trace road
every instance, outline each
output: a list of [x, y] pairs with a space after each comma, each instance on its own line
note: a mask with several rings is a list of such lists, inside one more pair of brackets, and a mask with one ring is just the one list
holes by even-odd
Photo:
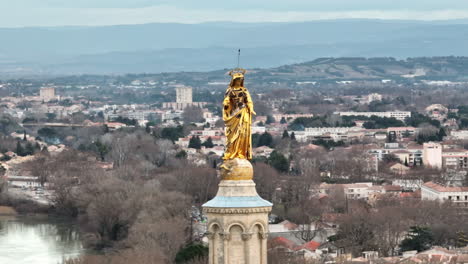
[[41, 205], [49, 205], [52, 203], [51, 202], [49, 198], [50, 196], [51, 198], [52, 192], [47, 190], [39, 191], [34, 191], [30, 189], [12, 188], [10, 187], [8, 190], [9, 193], [13, 198], [30, 200], [35, 202]]

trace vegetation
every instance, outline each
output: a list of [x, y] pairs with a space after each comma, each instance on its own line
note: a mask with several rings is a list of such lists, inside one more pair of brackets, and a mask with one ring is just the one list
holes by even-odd
[[274, 168], [278, 170], [280, 172], [288, 172], [289, 170], [289, 162], [287, 158], [283, 155], [280, 153], [276, 151], [273, 151], [268, 159], [268, 163]]
[[391, 127], [401, 127], [406, 125], [401, 121], [394, 118], [371, 116], [368, 121], [366, 121], [363, 125], [364, 128], [369, 129], [379, 129]]
[[409, 233], [406, 238], [402, 241], [400, 245], [401, 251], [417, 250], [418, 252], [426, 250], [430, 248], [433, 244], [434, 240], [433, 235], [431, 231], [428, 227], [412, 226], [410, 229]]
[[202, 145], [201, 140], [199, 136], [194, 136], [190, 138], [188, 146], [189, 148], [200, 149]]

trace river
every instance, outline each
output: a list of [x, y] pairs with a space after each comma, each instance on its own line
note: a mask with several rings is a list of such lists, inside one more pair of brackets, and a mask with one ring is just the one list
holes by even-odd
[[12, 217], [0, 216], [0, 264], [55, 264], [62, 263], [63, 259], [75, 257], [85, 253], [85, 250], [82, 245], [76, 225], [69, 221], [61, 219], [42, 218], [25, 216]]

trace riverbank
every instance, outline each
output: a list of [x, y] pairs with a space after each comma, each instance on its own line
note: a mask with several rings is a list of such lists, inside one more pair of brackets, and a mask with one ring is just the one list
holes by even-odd
[[1, 216], [3, 211], [6, 215], [10, 215], [14, 212], [16, 213], [13, 215], [20, 214], [22, 215], [27, 214], [44, 214], [48, 215], [51, 214], [52, 208], [50, 205], [41, 204], [29, 199], [12, 196], [8, 194], [4, 194], [0, 199], [0, 208], [3, 208], [4, 211], [0, 210], [0, 214]]
[[18, 214], [16, 210], [13, 207], [9, 206], [0, 206], [0, 216], [16, 216]]

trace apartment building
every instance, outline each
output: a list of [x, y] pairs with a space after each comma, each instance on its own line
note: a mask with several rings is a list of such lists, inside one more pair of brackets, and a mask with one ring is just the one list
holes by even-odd
[[454, 187], [446, 186], [433, 182], [427, 182], [422, 185], [421, 190], [421, 198], [424, 200], [430, 200], [447, 201], [451, 201], [459, 205], [464, 207], [468, 207], [468, 187]]

